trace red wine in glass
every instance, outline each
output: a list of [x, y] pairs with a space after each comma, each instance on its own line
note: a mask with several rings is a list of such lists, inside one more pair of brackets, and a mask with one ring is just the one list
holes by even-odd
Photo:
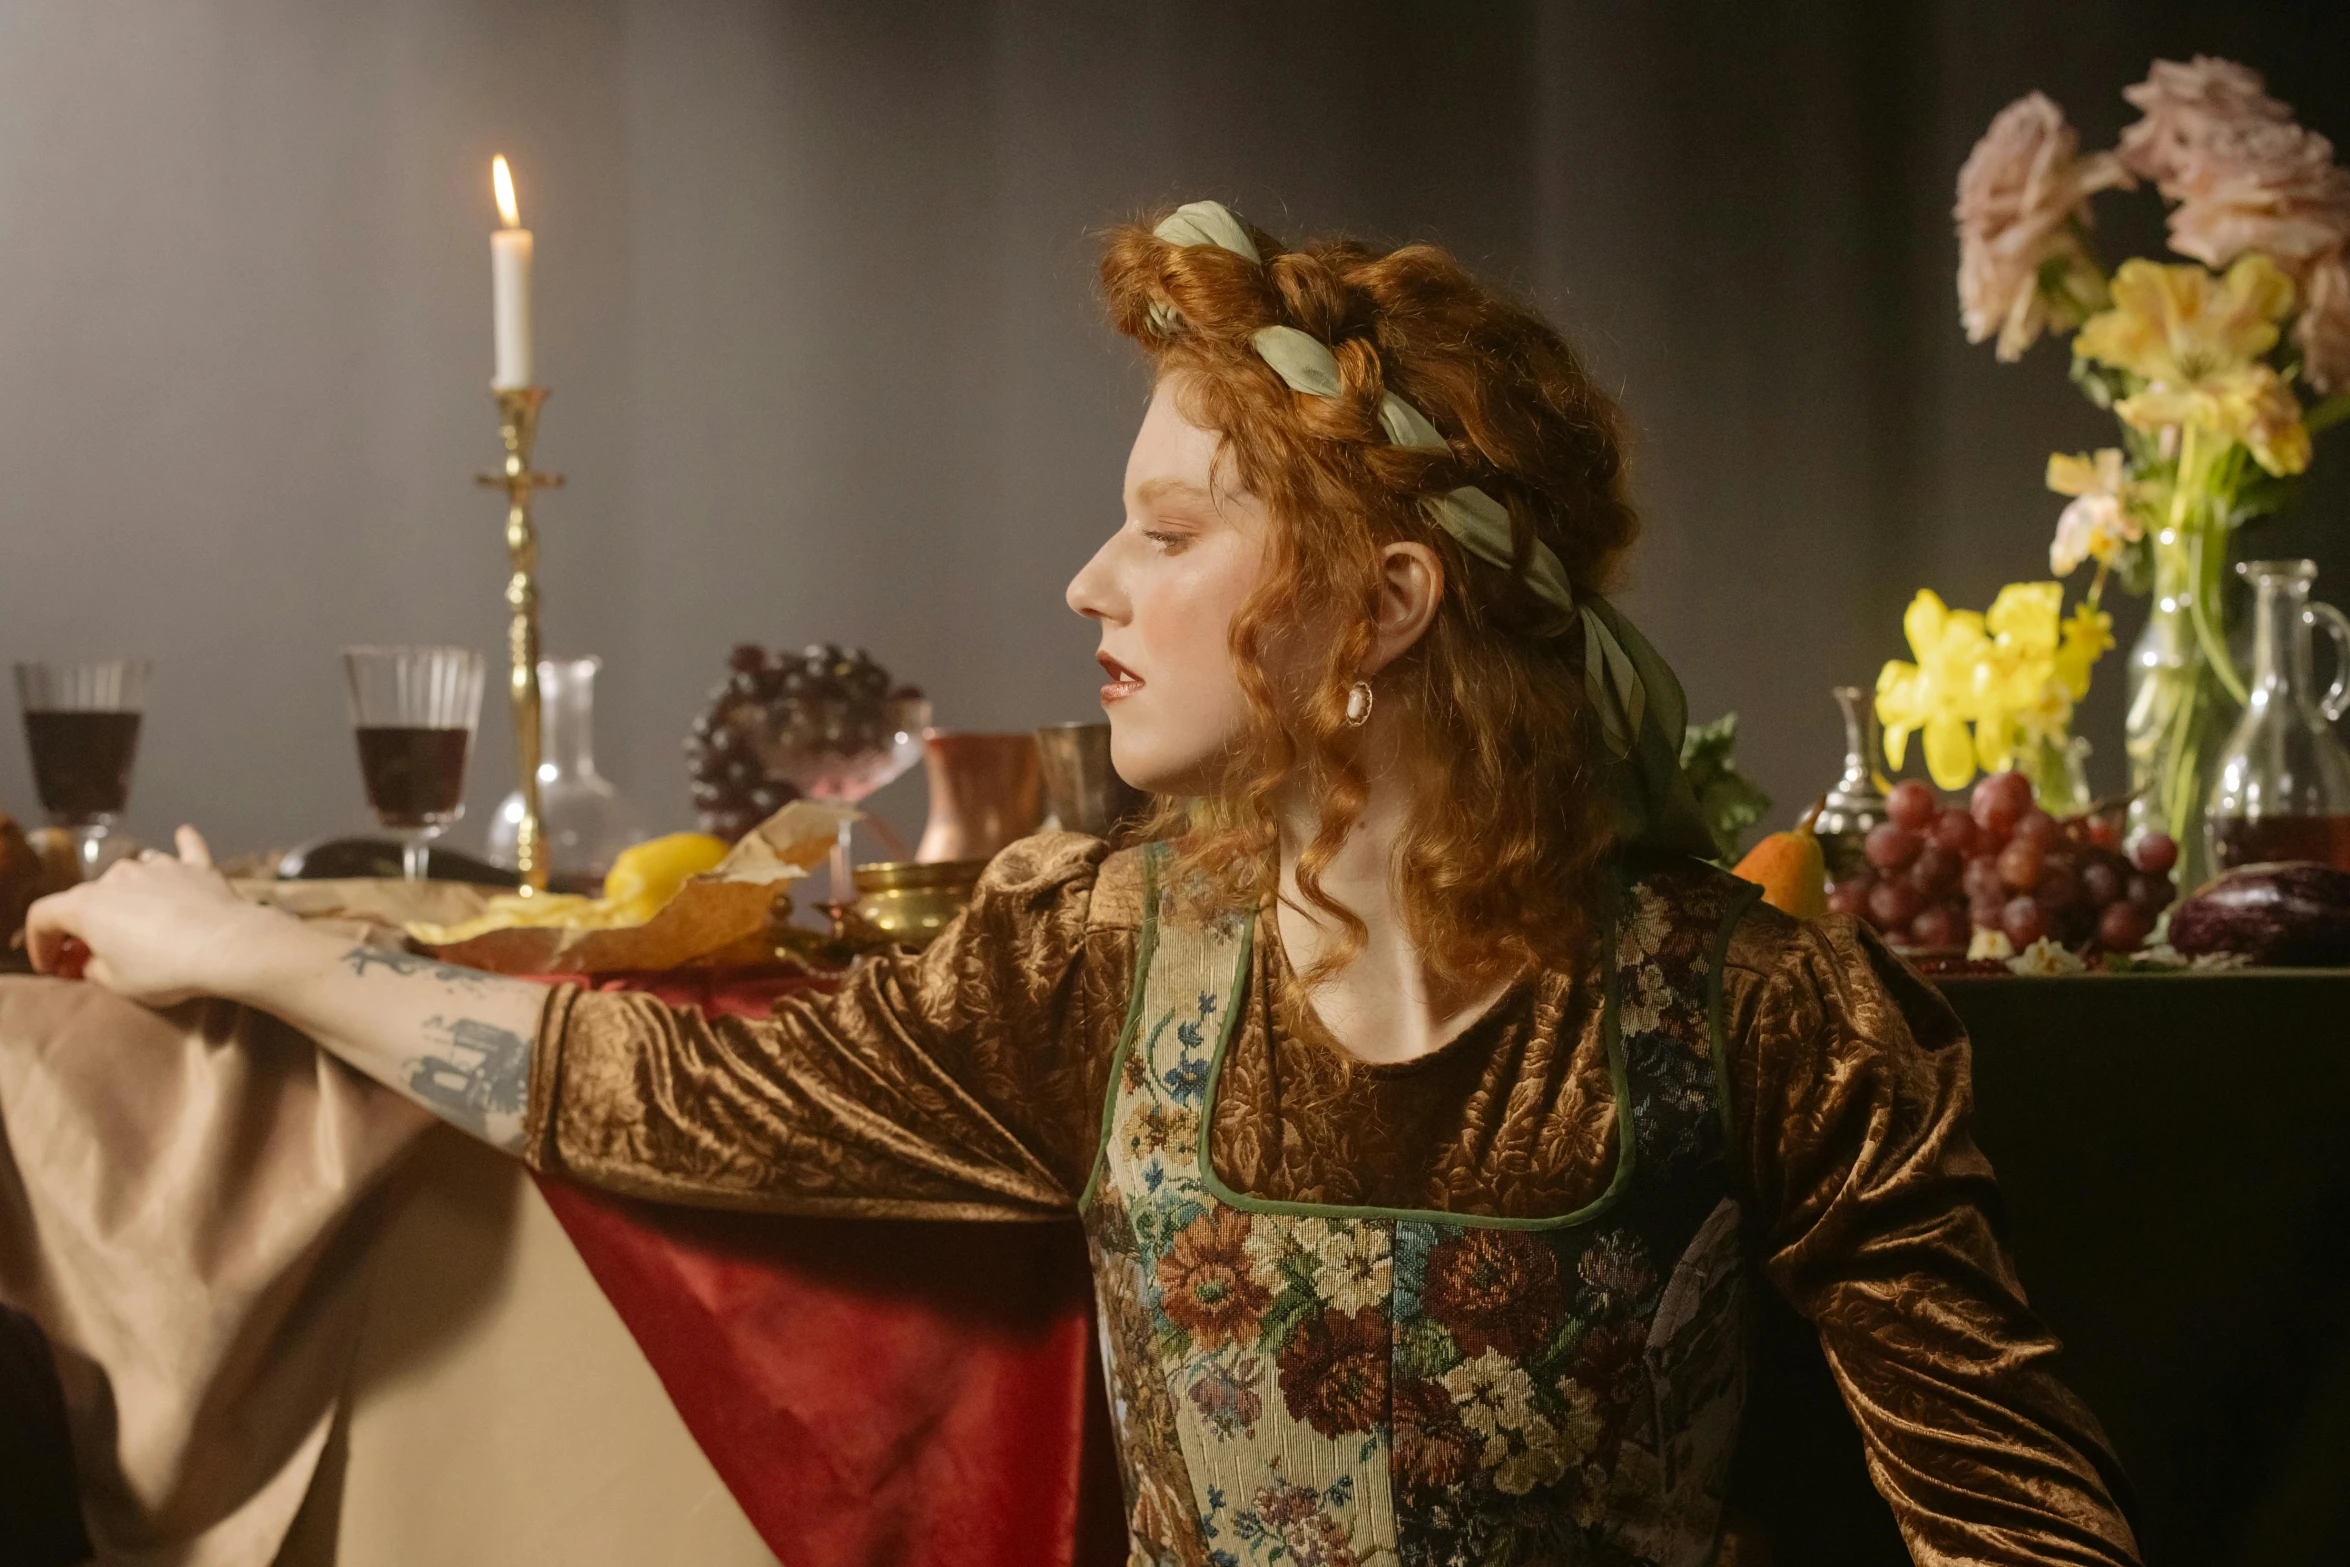
[[429, 841], [461, 816], [466, 758], [478, 715], [483, 676], [482, 658], [469, 649], [441, 646], [346, 647], [343, 656], [352, 719], [368, 801], [379, 822], [402, 840], [404, 876], [413, 881], [426, 877]]
[[462, 801], [465, 767], [471, 734], [466, 728], [362, 724], [355, 729], [364, 782], [370, 806], [382, 825], [395, 830], [440, 827], [455, 819]]
[[13, 670], [38, 795], [52, 824], [72, 835], [83, 876], [94, 875], [113, 852], [128, 852], [130, 840], [113, 838], [112, 825], [125, 809], [151, 665], [142, 658], [107, 658], [90, 660], [17, 663]]
[[135, 711], [50, 711], [26, 711], [24, 717], [37, 794], [53, 822], [66, 828], [106, 824], [125, 810], [142, 714]]
[[2212, 817], [2207, 823], [2216, 868], [2223, 870], [2249, 864], [2310, 860], [2342, 870], [2350, 870], [2350, 815], [2282, 815], [2263, 817]]

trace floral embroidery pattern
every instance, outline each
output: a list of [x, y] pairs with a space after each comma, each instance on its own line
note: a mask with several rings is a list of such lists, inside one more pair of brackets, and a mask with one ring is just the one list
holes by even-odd
[[1393, 1439], [1397, 1465], [1404, 1483], [1417, 1488], [1448, 1488], [1467, 1478], [1481, 1448], [1461, 1422], [1455, 1402], [1444, 1385], [1429, 1380], [1401, 1383], [1395, 1394]]
[[1525, 1355], [1556, 1332], [1564, 1307], [1556, 1255], [1540, 1240], [1526, 1232], [1470, 1228], [1438, 1243], [1429, 1255], [1422, 1304], [1427, 1313], [1447, 1329], [1464, 1354], [1477, 1355], [1493, 1349], [1510, 1356]]
[[[1162, 1379], [1147, 1374], [1153, 1363], [1153, 1331], [1142, 1298], [1143, 1290], [1127, 1210], [1113, 1190], [1084, 1217], [1092, 1254], [1114, 1434], [1117, 1442], [1134, 1561], [1154, 1564], [1185, 1562], [1180, 1543], [1188, 1537], [1193, 1517], [1188, 1483], [1181, 1471], [1176, 1419]], [[1130, 1367], [1145, 1374], [1127, 1374]]]
[[1618, 1229], [1603, 1236], [1598, 1243], [1584, 1251], [1578, 1269], [1584, 1285], [1578, 1300], [1587, 1316], [1600, 1317], [1620, 1313], [1648, 1292], [1655, 1276], [1637, 1235]]
[[[1273, 1482], [1254, 1493], [1253, 1505], [1233, 1518], [1233, 1534], [1251, 1553], [1251, 1561], [1288, 1563], [1296, 1567], [1360, 1567], [1361, 1559], [1336, 1514], [1352, 1500], [1352, 1481], [1344, 1476], [1323, 1489], [1290, 1483], [1280, 1477], [1276, 1458]], [[1239, 1558], [1226, 1551], [1210, 1556], [1216, 1567], [1237, 1564]]]
[[1196, 1145], [1198, 1130], [1197, 1114], [1189, 1108], [1143, 1103], [1133, 1107], [1126, 1116], [1122, 1130], [1129, 1156], [1138, 1163], [1153, 1153], [1172, 1150], [1180, 1157]]
[[1334, 1306], [1300, 1326], [1279, 1353], [1279, 1383], [1289, 1414], [1325, 1436], [1369, 1431], [1381, 1423], [1386, 1413], [1389, 1378], [1390, 1342], [1386, 1312], [1381, 1306], [1369, 1306], [1345, 1315]]
[[[1103, 1300], [1136, 1559], [1224, 1567], [1414, 1567], [1418, 1564], [1592, 1559], [1633, 1564], [1693, 1556], [1710, 1537], [1720, 1495], [1688, 1493], [1688, 1413], [1664, 1395], [1650, 1333], [1668, 1279], [1658, 1260], [1682, 1256], [1698, 1214], [1723, 1191], [1707, 983], [1730, 884], [1707, 871], [1634, 884], [1620, 910], [1614, 947], [1616, 1012], [1635, 1156], [1633, 1185], [1595, 1222], [1531, 1229], [1340, 1211], [1298, 1214], [1236, 1206], [1211, 1193], [1199, 1167], [1217, 1037], [1234, 1005], [1235, 933], [1167, 934], [1144, 988], [1140, 1030], [1120, 1068], [1105, 1146], [1107, 1194], [1089, 1215]], [[1673, 1467], [1656, 1456], [1677, 1439]]]
[[1264, 1363], [1255, 1356], [1241, 1356], [1228, 1361], [1210, 1360], [1199, 1363], [1187, 1395], [1211, 1431], [1225, 1439], [1251, 1436], [1262, 1412], [1262, 1399], [1258, 1387]]
[[1172, 1245], [1155, 1267], [1161, 1310], [1171, 1323], [1189, 1333], [1193, 1348], [1203, 1350], [1226, 1344], [1254, 1342], [1269, 1296], [1251, 1274], [1245, 1248], [1253, 1217], [1244, 1211], [1220, 1208], [1200, 1214], [1175, 1236]]
[[1641, 1085], [1633, 1100], [1635, 1133], [1641, 1158], [1685, 1157], [1697, 1153], [1704, 1133], [1703, 1118], [1711, 1109], [1712, 1062], [1694, 1057], [1670, 1033], [1652, 1032], [1629, 1037], [1624, 1042], [1632, 1077]]

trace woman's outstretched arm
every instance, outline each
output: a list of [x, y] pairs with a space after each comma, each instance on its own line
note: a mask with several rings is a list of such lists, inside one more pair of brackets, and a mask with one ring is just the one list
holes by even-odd
[[237, 897], [214, 869], [200, 835], [182, 827], [179, 859], [159, 856], [119, 862], [97, 880], [35, 903], [27, 921], [28, 947], [37, 970], [76, 973], [134, 1000], [159, 1007], [202, 995], [221, 996], [276, 1015], [316, 1039], [334, 1055], [476, 1137], [511, 1153], [523, 1150], [525, 1099], [540, 1019], [548, 999], [545, 987], [354, 943]]
[[1010, 847], [990, 866], [967, 913], [921, 953], [890, 953], [857, 965], [831, 994], [787, 998], [769, 1018], [720, 1017], [644, 995], [539, 986], [351, 943], [235, 897], [189, 832], [180, 859], [147, 858], [37, 905], [27, 927], [43, 971], [76, 973], [151, 1006], [216, 994], [280, 1016], [344, 1060], [479, 1138], [585, 1183], [668, 1201], [771, 1211], [949, 1218], [1052, 1218], [1073, 1206], [1101, 1135], [1101, 1101], [1134, 961], [1140, 879], [1123, 870], [1107, 903], [1098, 893], [1104, 845], [1072, 834], [1044, 835]]

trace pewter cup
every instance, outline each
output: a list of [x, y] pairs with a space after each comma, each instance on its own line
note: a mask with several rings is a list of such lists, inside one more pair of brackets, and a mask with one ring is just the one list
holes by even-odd
[[1074, 722], [1041, 727], [1035, 732], [1042, 759], [1046, 796], [1062, 829], [1103, 838], [1139, 819], [1148, 804], [1148, 796], [1125, 782], [1111, 765], [1110, 726], [1103, 722]]

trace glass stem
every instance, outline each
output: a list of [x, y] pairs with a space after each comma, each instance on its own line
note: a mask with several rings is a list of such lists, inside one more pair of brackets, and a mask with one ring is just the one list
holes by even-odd
[[857, 897], [851, 853], [852, 824], [845, 821], [840, 824], [837, 839], [831, 854], [830, 869], [832, 901], [838, 904], [854, 904]]
[[422, 881], [428, 878], [429, 840], [409, 839], [403, 842], [402, 848], [404, 877], [410, 881]]

